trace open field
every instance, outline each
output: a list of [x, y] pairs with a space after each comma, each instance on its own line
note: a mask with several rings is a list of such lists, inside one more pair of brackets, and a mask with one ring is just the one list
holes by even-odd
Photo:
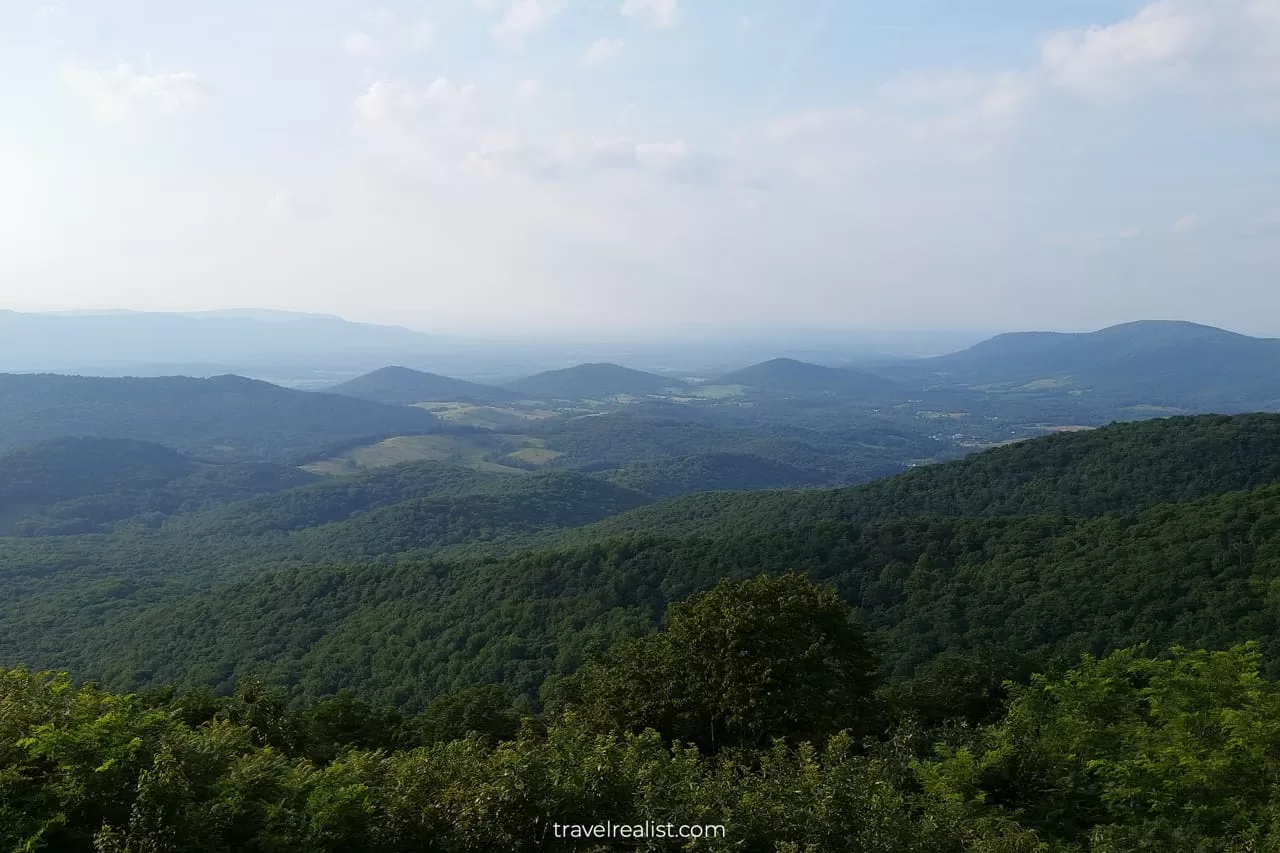
[[742, 396], [746, 393], [746, 386], [740, 385], [720, 385], [709, 384], [693, 386], [687, 391], [671, 399], [708, 400], [719, 400]]
[[530, 446], [516, 451], [507, 455], [511, 458], [537, 465], [542, 465], [552, 461], [564, 455], [562, 452], [541, 447]]
[[498, 434], [473, 436], [437, 435], [399, 436], [354, 449], [334, 457], [306, 465], [304, 469], [318, 474], [332, 475], [417, 461], [437, 461], [484, 471], [522, 473], [520, 469], [488, 461], [484, 457], [504, 449], [519, 450], [528, 440], [525, 436]]
[[492, 429], [518, 428], [522, 423], [533, 420], [543, 420], [556, 417], [559, 413], [545, 409], [489, 406], [447, 401], [416, 403], [416, 407], [426, 409], [442, 420], [461, 425], [466, 425]]

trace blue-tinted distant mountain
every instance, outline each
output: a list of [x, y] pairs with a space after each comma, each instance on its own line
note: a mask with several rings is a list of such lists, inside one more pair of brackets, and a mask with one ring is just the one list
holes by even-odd
[[454, 401], [489, 405], [507, 402], [517, 399], [519, 395], [502, 388], [396, 366], [388, 366], [327, 389], [332, 393], [388, 404], [403, 405], [432, 401]]
[[162, 363], [239, 366], [289, 363], [319, 365], [378, 360], [384, 364], [403, 353], [420, 352], [436, 344], [434, 337], [405, 328], [350, 322], [334, 316], [293, 314], [288, 312], [235, 311], [182, 314], [135, 312], [113, 313], [25, 313], [0, 310], [0, 371], [58, 371], [101, 372], [104, 368]]
[[544, 372], [505, 384], [507, 388], [534, 397], [564, 399], [590, 399], [624, 395], [645, 396], [683, 387], [685, 383], [680, 380], [641, 371], [610, 363], [587, 363], [564, 369]]
[[1209, 326], [1177, 321], [1141, 321], [1115, 326], [1091, 333], [1028, 332], [999, 335], [961, 352], [922, 361], [919, 366], [950, 382], [1005, 391], [1055, 391], [1107, 397], [1130, 404], [1150, 404], [1230, 411], [1280, 408], [1280, 340], [1250, 337]]
[[809, 395], [818, 394], [848, 397], [883, 397], [903, 390], [897, 383], [876, 375], [852, 369], [828, 367], [787, 358], [777, 358], [735, 371], [724, 376], [718, 381], [725, 384], [742, 385], [765, 391], [794, 395]]
[[58, 437], [75, 436], [126, 438], [152, 442], [204, 457], [226, 460], [281, 460], [362, 438], [425, 431], [439, 426], [438, 420], [422, 409], [386, 405], [337, 395], [303, 392], [231, 375], [205, 379], [182, 377], [152, 378], [107, 378], [35, 374], [0, 374], [0, 449], [19, 447]]

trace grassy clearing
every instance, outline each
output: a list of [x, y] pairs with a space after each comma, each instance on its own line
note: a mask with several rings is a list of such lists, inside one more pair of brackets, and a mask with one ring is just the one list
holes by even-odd
[[1072, 380], [1068, 377], [1060, 377], [1056, 378], [1046, 378], [1033, 381], [1020, 386], [1019, 390], [1031, 391], [1040, 390], [1045, 390], [1063, 387], [1070, 384]]
[[430, 411], [442, 420], [461, 425], [469, 425], [492, 429], [519, 428], [523, 423], [533, 420], [543, 420], [558, 416], [557, 412], [539, 408], [504, 407], [472, 404], [453, 401], [419, 402], [415, 406]]
[[564, 455], [564, 453], [543, 447], [530, 446], [509, 454], [510, 458], [537, 465], [542, 465], [552, 461]]
[[690, 389], [686, 395], [694, 399], [714, 400], [725, 399], [742, 396], [746, 393], [747, 386], [741, 385], [700, 385]]
[[484, 471], [520, 473], [521, 469], [487, 461], [484, 457], [496, 451], [521, 447], [527, 440], [525, 436], [509, 435], [458, 436], [450, 435], [423, 435], [419, 436], [399, 436], [348, 451], [334, 458], [323, 460], [304, 466], [305, 470], [324, 475], [350, 473], [354, 470], [374, 468], [419, 461], [436, 461]]

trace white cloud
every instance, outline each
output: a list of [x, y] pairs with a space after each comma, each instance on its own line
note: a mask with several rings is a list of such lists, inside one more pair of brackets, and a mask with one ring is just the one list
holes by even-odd
[[1161, 0], [1148, 4], [1132, 17], [1113, 24], [1056, 33], [1042, 44], [1042, 69], [1051, 84], [1080, 97], [1099, 102], [1116, 101], [1158, 91], [1198, 95], [1237, 105], [1244, 98], [1252, 111], [1259, 111], [1256, 96], [1260, 91], [1274, 95], [1280, 88], [1280, 5], [1273, 0]]
[[1174, 0], [1162, 0], [1144, 8], [1134, 17], [1111, 25], [1058, 33], [1044, 43], [1042, 54], [1044, 68], [1054, 84], [1086, 98], [1111, 99], [1125, 96], [1145, 86], [1168, 81], [1187, 73], [1187, 63], [1204, 44], [1210, 23], [1195, 11]]
[[525, 138], [504, 138], [494, 144], [478, 145], [467, 156], [467, 167], [487, 175], [528, 178], [544, 181], [568, 182], [601, 174], [630, 175], [639, 179], [657, 178], [664, 182], [691, 184], [705, 184], [717, 181], [719, 161], [711, 155], [693, 151], [685, 140], [657, 141], [639, 141], [626, 136], [598, 136], [566, 134], [549, 139]]
[[602, 37], [595, 40], [586, 51], [583, 58], [588, 65], [597, 65], [606, 63], [620, 56], [624, 48], [624, 43], [622, 39]]
[[399, 125], [412, 123], [424, 115], [443, 116], [455, 116], [472, 102], [475, 89], [473, 84], [461, 85], [454, 84], [445, 78], [438, 78], [425, 87], [418, 90], [400, 81], [376, 81], [356, 102], [357, 119], [366, 125]]
[[534, 32], [543, 27], [563, 11], [566, 5], [565, 0], [515, 0], [504, 15], [493, 28], [493, 35], [497, 40], [512, 45], [518, 45]]
[[1251, 235], [1257, 235], [1280, 232], [1280, 210], [1272, 213], [1258, 217], [1246, 228], [1245, 233]]
[[1039, 87], [1034, 75], [1016, 73], [980, 74], [964, 71], [914, 73], [889, 82], [874, 97], [861, 105], [808, 110], [776, 117], [763, 127], [763, 137], [773, 146], [771, 158], [796, 173], [815, 180], [829, 180], [889, 164], [980, 160], [998, 151], [1011, 140]]
[[349, 33], [343, 40], [343, 49], [349, 55], [360, 58], [372, 58], [426, 49], [432, 45], [435, 39], [435, 26], [426, 18], [406, 20], [389, 10], [383, 9], [369, 16], [364, 26]]
[[379, 55], [382, 51], [382, 44], [376, 39], [363, 31], [358, 30], [351, 33], [344, 39], [343, 48], [350, 55], [360, 57], [373, 57]]
[[60, 20], [66, 16], [66, 4], [60, 0], [46, 0], [46, 2], [40, 2], [35, 5], [32, 11], [33, 16], [38, 20], [43, 21], [49, 21]]
[[523, 106], [529, 106], [535, 103], [539, 98], [542, 91], [542, 87], [540, 81], [533, 79], [526, 79], [521, 81], [514, 87], [513, 96], [516, 102]]
[[136, 71], [126, 62], [109, 69], [95, 69], [75, 64], [63, 68], [63, 81], [74, 94], [85, 102], [99, 119], [111, 122], [124, 122], [151, 112], [174, 114], [198, 108], [208, 100], [207, 89], [193, 72], [183, 72], [148, 74]]
[[1175, 220], [1172, 226], [1172, 230], [1176, 233], [1189, 233], [1198, 229], [1204, 224], [1204, 220], [1198, 215], [1194, 213], [1189, 213]]
[[1120, 239], [1131, 240], [1136, 239], [1142, 235], [1142, 230], [1137, 227], [1129, 227], [1121, 230], [1119, 233]]
[[677, 11], [677, 0], [624, 0], [618, 10], [626, 17], [660, 27], [669, 27], [674, 24]]

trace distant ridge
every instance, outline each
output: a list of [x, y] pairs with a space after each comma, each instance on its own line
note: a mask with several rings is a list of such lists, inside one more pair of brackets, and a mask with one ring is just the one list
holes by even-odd
[[1127, 401], [1159, 403], [1233, 411], [1272, 408], [1280, 403], [1280, 340], [1251, 337], [1210, 326], [1181, 321], [1136, 321], [1088, 333], [1027, 332], [999, 335], [960, 352], [922, 361], [921, 366], [960, 384], [1017, 386], [1035, 382], [1042, 388], [1088, 392]]
[[363, 364], [386, 363], [435, 345], [435, 337], [401, 327], [349, 322], [338, 317], [245, 309], [187, 314], [155, 312], [114, 312], [28, 313], [0, 310], [0, 371], [58, 371], [91, 369], [94, 373], [107, 366], [161, 363], [247, 365], [285, 361], [312, 364], [358, 360]]
[[329, 392], [386, 404], [407, 405], [423, 402], [453, 401], [483, 404], [505, 403], [515, 399], [519, 396], [506, 389], [397, 366], [387, 366], [326, 389]]
[[686, 386], [683, 381], [609, 363], [587, 363], [564, 369], [544, 372], [508, 383], [506, 387], [531, 396], [570, 399], [600, 398], [623, 394], [630, 395], [649, 395]]
[[71, 436], [133, 439], [156, 443], [214, 460], [283, 460], [337, 443], [367, 437], [427, 431], [441, 423], [425, 410], [393, 406], [332, 394], [298, 391], [234, 375], [200, 379], [185, 377], [139, 378], [108, 378], [43, 374], [0, 374], [0, 450]]
[[776, 358], [729, 373], [720, 379], [720, 383], [747, 386], [774, 392], [795, 394], [814, 393], [860, 396], [889, 393], [902, 388], [891, 380], [857, 370], [824, 366], [787, 358]]

